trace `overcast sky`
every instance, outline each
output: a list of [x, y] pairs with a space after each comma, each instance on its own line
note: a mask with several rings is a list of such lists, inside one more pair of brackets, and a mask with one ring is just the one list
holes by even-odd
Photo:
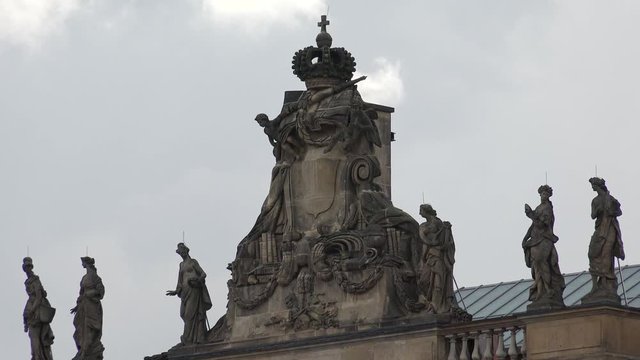
[[594, 224], [589, 215], [593, 192], [588, 181], [598, 171], [622, 206], [621, 226], [629, 265], [640, 263], [640, 169], [638, 165], [640, 97], [640, 1], [488, 1], [164, 0], [0, 0], [0, 239], [0, 282], [4, 288], [0, 316], [0, 345], [5, 359], [28, 359], [28, 336], [22, 332], [22, 311], [26, 298], [21, 261], [29, 250], [52, 305], [56, 308], [54, 358], [67, 359], [74, 355], [72, 316], [67, 312], [74, 305], [83, 271], [79, 259], [88, 249], [106, 286], [103, 342], [107, 359], [136, 359], [165, 350], [177, 343], [182, 329], [178, 299], [163, 294], [175, 286], [180, 257], [173, 251], [184, 230], [191, 252], [208, 274], [207, 282], [215, 304], [208, 316], [212, 324], [225, 312], [227, 264], [234, 259], [236, 245], [252, 227], [268, 188], [273, 158], [268, 141], [253, 119], [257, 113], [278, 114], [285, 90], [301, 89], [304, 85], [291, 73], [291, 58], [296, 50], [314, 44], [319, 16], [328, 9], [334, 46], [346, 47], [356, 57], [358, 73], [370, 75], [359, 87], [365, 101], [396, 107], [391, 126], [397, 134], [392, 149], [393, 203], [416, 217], [423, 197], [437, 209], [441, 219], [452, 221], [457, 247], [455, 275], [460, 286], [473, 286], [530, 277], [520, 245], [529, 224], [522, 204], [538, 205], [537, 187], [547, 181], [553, 188], [561, 271], [578, 272], [588, 269], [587, 248]]

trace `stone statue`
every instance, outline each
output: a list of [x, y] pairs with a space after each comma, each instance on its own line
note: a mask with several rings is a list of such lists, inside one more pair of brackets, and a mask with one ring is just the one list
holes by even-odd
[[583, 304], [602, 302], [607, 302], [620, 305], [620, 298], [617, 294], [617, 279], [614, 270], [614, 258], [624, 259], [625, 256], [619, 223], [617, 219], [622, 213], [618, 200], [611, 196], [605, 184], [605, 179], [595, 177], [588, 179], [597, 195], [591, 202], [591, 216], [595, 221], [595, 230], [591, 238], [588, 251], [589, 269], [592, 279], [592, 290], [581, 299]]
[[429, 204], [422, 204], [420, 208], [420, 213], [427, 221], [421, 224], [419, 228], [419, 234], [422, 245], [421, 256], [419, 260], [418, 290], [421, 301], [427, 304], [428, 309], [436, 313], [447, 313], [458, 307], [453, 288], [453, 270], [455, 251], [455, 246], [451, 229], [451, 224], [438, 218], [436, 210]]
[[532, 223], [524, 237], [522, 243], [527, 267], [531, 268], [532, 277], [534, 281], [530, 289], [529, 300], [533, 302], [528, 306], [529, 310], [544, 308], [559, 308], [564, 307], [562, 292], [565, 286], [564, 278], [560, 270], [558, 262], [558, 255], [554, 245], [559, 239], [553, 232], [555, 218], [550, 198], [553, 193], [552, 188], [547, 185], [541, 185], [538, 190], [542, 202], [533, 210], [529, 205], [525, 203], [525, 215], [531, 219]]
[[76, 306], [69, 311], [74, 315], [73, 323], [75, 330], [73, 337], [78, 351], [72, 360], [103, 360], [104, 347], [101, 341], [103, 318], [103, 312], [101, 301], [103, 299], [105, 291], [102, 280], [98, 275], [95, 265], [95, 258], [88, 257], [81, 257], [82, 266], [86, 269], [86, 273], [82, 278], [80, 284], [80, 290]]
[[22, 268], [26, 275], [25, 286], [28, 297], [23, 313], [24, 327], [24, 331], [28, 333], [31, 345], [31, 360], [53, 360], [51, 346], [54, 340], [54, 336], [50, 325], [55, 314], [55, 308], [52, 308], [47, 298], [47, 294], [42, 285], [38, 276], [33, 273], [33, 263], [31, 257], [24, 257]]
[[178, 296], [181, 300], [180, 315], [184, 323], [184, 327], [183, 334], [180, 339], [182, 345], [189, 345], [205, 342], [207, 333], [207, 322], [206, 311], [212, 307], [212, 303], [205, 282], [206, 274], [195, 259], [192, 259], [189, 254], [190, 249], [183, 243], [178, 243], [176, 252], [183, 260], [179, 266], [178, 282], [175, 290], [171, 290], [167, 291], [166, 295], [171, 296]]

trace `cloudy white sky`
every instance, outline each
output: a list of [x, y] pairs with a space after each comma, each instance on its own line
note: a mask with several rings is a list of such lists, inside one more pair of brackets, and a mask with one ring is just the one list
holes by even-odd
[[458, 249], [455, 276], [462, 287], [530, 277], [519, 246], [529, 223], [523, 212], [523, 203], [538, 204], [537, 187], [546, 180], [553, 186], [560, 265], [565, 273], [587, 269], [586, 251], [593, 225], [588, 212], [593, 193], [587, 181], [597, 169], [624, 208], [621, 223], [629, 264], [640, 263], [640, 169], [638, 165], [640, 97], [640, 3], [636, 1], [461, 1], [193, 0], [0, 0], [0, 239], [0, 282], [4, 288], [0, 319], [0, 345], [5, 359], [24, 359], [29, 357], [28, 337], [22, 332], [21, 315], [25, 300], [21, 260], [28, 248], [57, 314], [54, 323], [54, 358], [71, 358], [74, 353], [70, 308], [74, 306], [82, 271], [79, 258], [88, 248], [106, 285], [104, 338], [107, 359], [140, 359], [176, 344], [181, 330], [178, 299], [164, 296], [164, 291], [175, 286], [179, 258], [173, 251], [185, 230], [187, 244], [206, 271], [215, 306], [208, 314], [212, 323], [225, 312], [227, 264], [233, 259], [236, 245], [252, 226], [267, 190], [273, 160], [269, 143], [252, 119], [258, 112], [278, 113], [284, 91], [303, 88], [290, 70], [292, 53], [314, 43], [319, 15], [328, 9], [334, 46], [346, 46], [356, 58], [358, 73], [370, 75], [359, 87], [365, 100], [395, 107], [392, 180], [394, 204], [416, 216], [423, 195], [453, 226]]

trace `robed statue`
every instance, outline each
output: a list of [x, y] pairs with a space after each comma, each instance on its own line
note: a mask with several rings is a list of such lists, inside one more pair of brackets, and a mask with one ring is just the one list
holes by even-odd
[[184, 322], [184, 328], [183, 333], [180, 339], [182, 345], [188, 345], [206, 342], [207, 328], [207, 320], [206, 311], [212, 307], [212, 303], [205, 282], [206, 274], [195, 259], [191, 258], [189, 254], [190, 249], [182, 242], [177, 245], [176, 253], [183, 259], [179, 266], [178, 281], [175, 290], [171, 290], [167, 291], [166, 295], [171, 296], [177, 296], [181, 299], [180, 316]]
[[595, 221], [595, 230], [591, 238], [588, 251], [589, 265], [589, 270], [592, 280], [592, 290], [582, 299], [582, 303], [605, 302], [620, 304], [620, 298], [617, 294], [618, 283], [614, 269], [614, 258], [624, 259], [625, 256], [618, 217], [622, 215], [621, 204], [609, 193], [604, 179], [595, 177], [589, 180], [597, 195], [591, 202], [591, 216]]
[[27, 332], [30, 339], [31, 349], [31, 360], [53, 360], [51, 346], [54, 341], [54, 335], [50, 325], [55, 314], [55, 309], [50, 304], [47, 298], [47, 293], [44, 289], [38, 276], [33, 273], [33, 260], [29, 257], [24, 257], [22, 268], [26, 274], [25, 287], [28, 297], [23, 313], [24, 327], [24, 331]]
[[105, 293], [105, 289], [102, 282], [102, 279], [98, 276], [94, 258], [86, 256], [81, 258], [81, 264], [86, 269], [86, 273], [82, 278], [80, 284], [80, 290], [76, 305], [70, 312], [74, 315], [73, 324], [75, 328], [73, 336], [77, 349], [77, 353], [72, 360], [103, 360], [104, 347], [101, 341], [103, 320], [103, 311], [101, 303]]
[[453, 307], [457, 308], [453, 285], [453, 267], [455, 260], [455, 246], [451, 229], [451, 224], [438, 218], [436, 210], [429, 204], [422, 204], [420, 208], [420, 215], [427, 220], [419, 226], [419, 236], [422, 243], [421, 256], [419, 260], [418, 291], [421, 301], [425, 303], [430, 310], [438, 314], [451, 312]]
[[525, 215], [533, 221], [524, 237], [522, 243], [525, 256], [525, 262], [527, 267], [531, 268], [533, 283], [529, 291], [529, 300], [533, 302], [528, 306], [529, 310], [545, 308], [557, 308], [564, 307], [563, 298], [563, 290], [565, 286], [564, 278], [559, 268], [558, 255], [555, 245], [559, 238], [555, 235], [553, 230], [555, 220], [552, 203], [550, 199], [553, 193], [552, 187], [543, 184], [538, 190], [541, 200], [540, 205], [533, 209], [525, 203]]

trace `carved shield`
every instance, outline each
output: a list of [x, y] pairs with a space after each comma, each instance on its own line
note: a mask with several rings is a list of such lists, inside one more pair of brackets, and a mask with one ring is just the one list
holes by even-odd
[[325, 158], [306, 160], [298, 163], [294, 163], [291, 168], [291, 181], [290, 185], [293, 207], [293, 214], [295, 227], [300, 231], [311, 230], [319, 216], [328, 212], [332, 214], [326, 214], [336, 220], [338, 215], [338, 210], [345, 201], [339, 201], [337, 187], [340, 182], [338, 178], [341, 161], [337, 159]]

